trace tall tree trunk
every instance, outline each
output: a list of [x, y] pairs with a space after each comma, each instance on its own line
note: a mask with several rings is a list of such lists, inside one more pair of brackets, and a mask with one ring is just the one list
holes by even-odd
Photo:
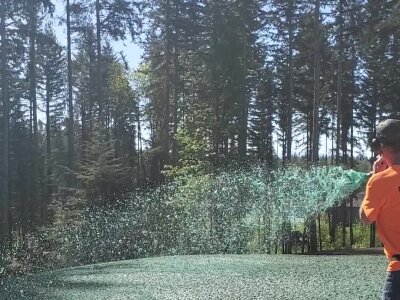
[[[93, 136], [93, 112], [96, 95], [97, 78], [96, 74], [96, 70], [98, 67], [96, 61], [96, 50], [94, 46], [95, 43], [94, 30], [91, 25], [87, 30], [88, 47], [89, 61], [89, 91], [88, 100], [89, 100], [87, 116], [88, 129], [87, 130], [87, 137], [86, 141], [90, 140]], [[83, 143], [82, 147], [86, 147], [84, 143]]]
[[140, 110], [140, 106], [138, 107], [137, 116], [137, 143], [138, 147], [137, 164], [137, 181], [136, 183], [138, 187], [140, 187], [141, 179], [141, 172], [142, 152], [142, 142], [141, 129]]
[[351, 101], [351, 119], [350, 144], [350, 167], [352, 170], [355, 166], [354, 159], [354, 98], [352, 98]]
[[[220, 162], [220, 153], [222, 153], [222, 132], [221, 128], [222, 120], [220, 112], [221, 110], [219, 91], [217, 87], [218, 76], [217, 73], [217, 69], [215, 64], [211, 64], [211, 90], [210, 101], [213, 101], [211, 105], [212, 105], [214, 114], [213, 123], [213, 145], [215, 156], [214, 160], [216, 165], [218, 166]], [[216, 12], [217, 10], [214, 6], [212, 18], [213, 19], [211, 38], [212, 61], [216, 61], [217, 57], [216, 52], [218, 40], [217, 32], [216, 32], [218, 16]], [[212, 5], [215, 5], [214, 1]], [[194, 88], [193, 91], [194, 94]]]
[[86, 159], [86, 154], [87, 156], [85, 144], [88, 140], [88, 127], [87, 118], [86, 105], [85, 101], [81, 101], [80, 105], [81, 121], [82, 122], [81, 129], [81, 147], [80, 151], [81, 155], [81, 159], [84, 160]]
[[171, 27], [170, 0], [166, 0], [166, 25], [165, 54], [165, 88], [164, 111], [164, 115], [162, 131], [162, 139], [161, 143], [162, 151], [162, 157], [160, 165], [162, 171], [165, 165], [169, 163], [169, 157], [170, 141], [169, 137], [170, 125], [170, 103], [171, 81], [171, 69], [170, 71], [171, 63]]
[[[350, 166], [352, 170], [355, 166], [354, 157], [354, 122], [355, 124], [354, 120], [355, 116], [354, 115], [355, 95], [353, 95], [351, 99], [351, 130], [350, 137], [351, 141], [350, 160]], [[354, 36], [351, 41], [351, 58], [353, 63], [352, 70], [352, 86], [355, 88], [357, 84], [356, 81], [357, 58], [356, 47], [356, 42]], [[353, 12], [351, 15], [351, 28], [355, 28], [356, 27], [355, 20], [355, 15]], [[357, 8], [355, 6], [353, 2], [352, 11], [355, 12]]]
[[310, 121], [309, 123], [310, 116], [310, 112], [307, 112], [305, 118], [306, 116], [306, 154], [307, 166], [311, 161], [311, 149], [312, 147], [310, 146], [312, 142], [310, 136], [310, 129], [309, 131], [310, 125], [309, 127]]
[[[338, 56], [337, 79], [337, 109], [336, 132], [336, 165], [339, 165], [341, 163], [340, 152], [340, 148], [342, 148], [343, 157], [345, 153], [345, 148], [341, 142], [341, 137], [343, 142], [347, 142], [345, 138], [342, 135], [342, 101], [343, 103], [342, 96], [343, 66], [343, 0], [340, 0], [338, 4], [338, 35], [337, 33], [338, 41]], [[345, 248], [346, 244], [346, 199], [343, 199], [341, 205], [341, 212], [342, 234], [342, 247]]]
[[[71, 17], [70, 4], [70, 0], [67, 0], [66, 8], [67, 16], [67, 73], [68, 73], [67, 77], [68, 81], [68, 134], [68, 167], [70, 170], [74, 170], [74, 116], [73, 103], [73, 99], [72, 66], [71, 33]], [[82, 124], [83, 122], [86, 120], [82, 120]]]
[[104, 107], [103, 90], [103, 84], [102, 51], [101, 27], [101, 7], [100, 0], [96, 0], [95, 6], [96, 14], [96, 40], [97, 56], [97, 60], [96, 69], [97, 75], [96, 80], [97, 78], [96, 91], [97, 91], [98, 111], [99, 124], [100, 132], [103, 133], [104, 127], [104, 120], [103, 111]]
[[39, 143], [38, 130], [37, 107], [37, 86], [36, 53], [36, 44], [38, 15], [38, 7], [37, 0], [31, 0], [30, 3], [30, 16], [29, 21], [30, 25], [29, 48], [29, 90], [30, 100], [32, 107], [32, 116], [33, 128], [32, 145], [33, 149], [32, 158], [32, 165], [31, 172], [32, 170], [31, 183], [31, 192], [30, 215], [29, 221], [32, 222], [34, 219], [36, 212], [36, 208], [38, 195], [38, 186], [37, 188], [38, 180], [38, 151]]
[[[287, 138], [286, 134], [287, 128], [284, 128], [284, 130], [282, 130], [282, 163], [285, 163], [287, 154]], [[283, 117], [287, 117], [286, 115]]]
[[338, 57], [337, 80], [337, 110], [336, 133], [336, 164], [339, 165], [340, 163], [340, 148], [341, 146], [340, 141], [341, 134], [342, 100], [342, 74], [343, 70], [342, 66], [343, 56], [343, 44], [342, 40], [343, 30], [343, 0], [339, 0], [338, 19]]
[[174, 80], [174, 100], [173, 121], [173, 135], [172, 156], [172, 161], [173, 165], [177, 165], [178, 161], [178, 144], [176, 139], [178, 131], [178, 110], [180, 91], [179, 75], [178, 71], [179, 65], [178, 59], [179, 59], [177, 51], [178, 51], [176, 45], [174, 48], [174, 76], [173, 74]]
[[6, 4], [6, 0], [1, 0], [0, 9], [0, 16], [1, 20], [0, 25], [1, 49], [1, 97], [3, 109], [3, 131], [2, 156], [2, 177], [3, 181], [1, 186], [2, 190], [1, 197], [1, 215], [0, 244], [4, 249], [7, 244], [9, 229], [9, 116], [10, 107], [9, 98], [9, 84], [7, 62], [6, 28], [6, 13], [7, 9]]
[[314, 99], [313, 122], [313, 139], [312, 160], [315, 165], [318, 162], [319, 156], [319, 118], [320, 96], [320, 61], [321, 57], [320, 50], [320, 0], [316, 0], [315, 7], [315, 21], [314, 52]]
[[247, 65], [248, 55], [247, 42], [248, 44], [247, 31], [246, 33], [247, 28], [246, 24], [248, 23], [246, 16], [246, 1], [241, 2], [241, 10], [243, 26], [242, 27], [242, 45], [243, 49], [242, 56], [242, 64], [241, 89], [241, 96], [239, 108], [240, 108], [239, 115], [239, 124], [238, 153], [240, 159], [245, 159], [247, 152], [247, 136], [248, 114], [248, 106], [247, 83]]
[[273, 100], [271, 99], [267, 99], [267, 107], [266, 130], [267, 138], [266, 145], [267, 149], [266, 154], [266, 158], [267, 166], [272, 166], [274, 157], [273, 144], [273, 132], [274, 130], [272, 120], [273, 122]]
[[[319, 114], [320, 92], [320, 27], [320, 0], [316, 0], [315, 7], [315, 15], [314, 20], [315, 24], [314, 49], [314, 100], [313, 123], [313, 136], [312, 140], [313, 144], [312, 151], [312, 160], [314, 164], [318, 164], [319, 154]], [[316, 252], [318, 247], [317, 242], [316, 225], [315, 218], [314, 216], [311, 221], [310, 228], [310, 252]]]
[[[334, 152], [335, 144], [335, 140], [334, 136], [336, 135], [334, 135], [335, 129], [335, 125], [336, 124], [332, 123], [331, 134], [331, 141], [330, 139], [331, 147], [331, 165], [333, 166], [335, 162], [334, 160], [335, 158], [335, 150]], [[332, 121], [334, 117], [335, 116], [332, 116]]]
[[[178, 146], [177, 137], [179, 121], [178, 119], [179, 103], [179, 99], [181, 95], [180, 75], [179, 64], [179, 55], [180, 53], [178, 45], [177, 36], [175, 33], [173, 41], [169, 41], [174, 43], [169, 47], [173, 50], [173, 86], [174, 90], [173, 99], [173, 110], [172, 114], [173, 120], [172, 155], [171, 163], [175, 166], [178, 164]], [[173, 0], [173, 4], [175, 8], [174, 13], [175, 18], [179, 20], [180, 14], [179, 1]], [[174, 24], [174, 32], [178, 32], [178, 29], [176, 28], [176, 24]]]
[[50, 86], [49, 78], [46, 78], [46, 149], [47, 171], [47, 190], [46, 201], [42, 201], [41, 214], [42, 220], [46, 225], [47, 215], [47, 205], [51, 202], [52, 188], [52, 182], [51, 178], [52, 174], [51, 149], [51, 128], [50, 109], [50, 105], [51, 99], [49, 90]]
[[293, 55], [293, 38], [294, 34], [293, 18], [294, 11], [293, 0], [289, 0], [288, 13], [289, 38], [288, 44], [289, 44], [288, 62], [289, 72], [289, 80], [288, 103], [288, 113], [287, 118], [288, 116], [287, 127], [287, 161], [291, 162], [292, 150], [293, 114], [293, 102], [294, 80]]

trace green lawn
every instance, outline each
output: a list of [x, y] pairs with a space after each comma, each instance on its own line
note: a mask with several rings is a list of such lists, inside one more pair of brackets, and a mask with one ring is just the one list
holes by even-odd
[[158, 299], [227, 299], [231, 300], [236, 299], [344, 299], [349, 300], [378, 299], [385, 274], [386, 262], [383, 255], [340, 255], [336, 256], [266, 255], [213, 255], [211, 256], [184, 256], [162, 257], [110, 263], [60, 270], [8, 281], [0, 290], [0, 299], [141, 299], [145, 300]]

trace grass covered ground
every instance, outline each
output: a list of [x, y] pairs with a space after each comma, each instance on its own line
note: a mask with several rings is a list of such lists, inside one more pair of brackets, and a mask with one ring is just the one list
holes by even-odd
[[183, 299], [187, 300], [204, 299], [308, 299], [344, 299], [348, 300], [371, 299], [378, 299], [385, 275], [386, 261], [383, 255], [325, 255], [311, 256], [289, 255], [206, 255], [204, 256], [183, 256], [163, 257], [108, 263], [60, 270], [9, 280], [0, 288], [0, 299], [136, 299], [141, 300], [164, 299]]

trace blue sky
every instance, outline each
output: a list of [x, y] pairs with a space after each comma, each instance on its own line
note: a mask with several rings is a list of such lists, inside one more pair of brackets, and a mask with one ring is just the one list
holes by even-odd
[[[137, 68], [140, 62], [141, 56], [143, 52], [141, 48], [137, 45], [128, 40], [124, 41], [112, 42], [112, 46], [114, 47], [115, 52], [121, 52], [125, 55], [131, 69], [133, 70]], [[64, 24], [58, 27], [58, 21], [55, 21], [55, 29], [57, 37], [59, 41], [62, 45], [66, 46], [66, 25]], [[55, 17], [65, 16], [65, 5], [63, 0], [55, 0], [53, 1], [56, 6]]]

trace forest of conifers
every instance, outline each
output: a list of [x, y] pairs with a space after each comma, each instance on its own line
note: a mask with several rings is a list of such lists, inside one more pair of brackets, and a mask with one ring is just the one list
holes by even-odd
[[[386, 116], [398, 117], [400, 112], [400, 2], [376, 0], [285, 0], [64, 0], [59, 3], [65, 10], [61, 18], [55, 15], [55, 0], [0, 0], [0, 53], [1, 57], [0, 148], [0, 208], [2, 249], [29, 249], [29, 237], [39, 230], [64, 222], [68, 224], [70, 216], [89, 207], [111, 207], [117, 205], [124, 195], [158, 185], [171, 177], [198, 171], [205, 168], [218, 169], [233, 161], [256, 161], [268, 165], [300, 161], [318, 163], [322, 152], [330, 163], [353, 167], [357, 158], [370, 158], [365, 145], [374, 133], [377, 122]], [[112, 49], [116, 40], [139, 45], [144, 53], [138, 68], [132, 69], [124, 55]], [[55, 27], [64, 27], [65, 35], [56, 35]]]

